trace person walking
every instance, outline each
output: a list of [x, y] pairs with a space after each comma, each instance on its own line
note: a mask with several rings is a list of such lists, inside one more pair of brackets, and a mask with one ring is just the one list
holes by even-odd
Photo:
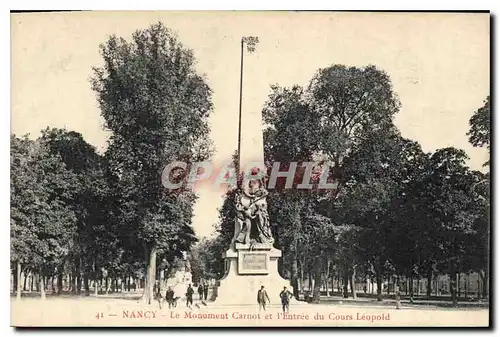
[[174, 295], [175, 297], [174, 291], [170, 288], [172, 287], [168, 287], [165, 298], [168, 304], [169, 309], [175, 308], [174, 307]]
[[208, 284], [204, 283], [204, 299], [206, 302], [208, 295], [208, 291], [209, 289]]
[[201, 301], [203, 300], [204, 288], [203, 284], [201, 283], [200, 282], [198, 289], [197, 289], [199, 296], [199, 300]]
[[186, 292], [186, 306], [191, 309], [192, 309], [193, 299], [194, 290], [193, 289], [190, 283], [189, 285]]
[[155, 296], [159, 304], [159, 309], [162, 309], [163, 295], [162, 297], [161, 289], [161, 285], [158, 283], [157, 282], [156, 289], [156, 296]]
[[288, 312], [289, 310], [289, 305], [290, 299], [292, 295], [287, 289], [287, 287], [283, 287], [285, 288], [280, 292], [280, 296], [282, 305], [283, 312]]
[[259, 311], [264, 310], [265, 312], [266, 308], [266, 300], [268, 304], [269, 302], [270, 304], [270, 300], [268, 295], [265, 289], [264, 288], [262, 285], [260, 290], [258, 290], [257, 297], [257, 301], [259, 305]]

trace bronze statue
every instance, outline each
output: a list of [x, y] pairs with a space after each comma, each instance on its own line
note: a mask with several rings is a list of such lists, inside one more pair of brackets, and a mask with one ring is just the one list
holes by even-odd
[[250, 181], [236, 192], [236, 208], [237, 214], [235, 224], [235, 234], [233, 239], [233, 243], [239, 243], [252, 246], [256, 243], [272, 245], [274, 241], [271, 230], [267, 208], [266, 198], [268, 193], [264, 186], [263, 177], [262, 179]]

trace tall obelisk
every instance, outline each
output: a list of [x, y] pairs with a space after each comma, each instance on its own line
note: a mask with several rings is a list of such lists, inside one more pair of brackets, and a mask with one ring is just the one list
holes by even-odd
[[[278, 270], [278, 260], [281, 256], [281, 251], [273, 247], [274, 240], [268, 215], [266, 198], [267, 194], [263, 181], [256, 180], [249, 183], [244, 180], [237, 192], [235, 206], [237, 215], [235, 221], [235, 234], [231, 245], [224, 255], [225, 263], [225, 274], [218, 287], [216, 300], [217, 304], [236, 305], [256, 305], [256, 294], [263, 286], [271, 298], [276, 299], [285, 286], [290, 288], [290, 282], [279, 275]], [[240, 112], [238, 150], [239, 164], [237, 169], [246, 174], [253, 168], [259, 168], [265, 170], [264, 161], [264, 153], [261, 111], [242, 113], [242, 90], [240, 90]], [[253, 45], [249, 51], [253, 51], [258, 38], [246, 37], [241, 40], [241, 76], [240, 87], [242, 89], [244, 44]]]

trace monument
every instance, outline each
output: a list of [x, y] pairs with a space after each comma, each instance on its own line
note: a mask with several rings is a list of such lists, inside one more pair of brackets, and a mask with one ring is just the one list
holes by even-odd
[[265, 181], [264, 150], [262, 132], [262, 118], [261, 113], [252, 113], [245, 116], [245, 127], [253, 133], [241, 139], [241, 128], [242, 122], [241, 107], [243, 75], [243, 47], [246, 42], [249, 52], [254, 51], [258, 38], [244, 37], [241, 42], [241, 57], [240, 110], [238, 141], [238, 156], [236, 172], [240, 173], [241, 162], [248, 164], [245, 170], [246, 175], [239, 181], [234, 206], [236, 210], [235, 230], [231, 245], [224, 255], [225, 263], [225, 274], [221, 280], [217, 292], [216, 303], [240, 305], [257, 305], [257, 293], [261, 286], [265, 287], [272, 304], [280, 304], [280, 299], [279, 295], [285, 286], [292, 291], [289, 281], [281, 277], [278, 272], [278, 259], [282, 256], [281, 251], [274, 247], [274, 239], [271, 229], [267, 207], [267, 199], [268, 192], [265, 187]]
[[193, 283], [192, 278], [191, 267], [189, 261], [185, 252], [183, 252], [183, 257], [179, 267], [176, 271], [174, 275], [166, 280], [166, 287], [171, 287], [172, 290], [174, 290], [175, 296], [180, 296], [178, 297], [184, 298], [188, 285]]
[[229, 248], [224, 255], [225, 261], [225, 275], [220, 281], [220, 285], [217, 291], [217, 303], [240, 305], [256, 305], [257, 290], [264, 286], [272, 303], [280, 303], [279, 294], [285, 286], [292, 291], [289, 281], [281, 277], [278, 272], [278, 259], [282, 256], [281, 251], [274, 247], [274, 240], [270, 225], [266, 198], [268, 193], [264, 186], [263, 179], [250, 181], [236, 191], [236, 206], [237, 216], [235, 220], [235, 231], [233, 239]]

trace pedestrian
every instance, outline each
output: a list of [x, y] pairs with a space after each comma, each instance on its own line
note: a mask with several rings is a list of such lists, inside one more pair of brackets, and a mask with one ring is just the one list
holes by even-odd
[[200, 283], [198, 289], [197, 289], [199, 296], [199, 300], [201, 301], [203, 300], [204, 288], [202, 283]]
[[174, 307], [174, 295], [175, 297], [174, 291], [170, 288], [172, 287], [168, 287], [165, 298], [168, 304], [170, 310], [171, 309]]
[[163, 296], [162, 296], [161, 292], [161, 288], [160, 284], [157, 284], [156, 289], [156, 296], [155, 296], [159, 304], [159, 308], [162, 309]]
[[365, 285], [364, 284], [363, 289], [363, 290], [366, 295], [367, 290], [367, 286]]
[[395, 295], [396, 305], [396, 309], [400, 310], [400, 296], [401, 296], [399, 287], [396, 283], [395, 288]]
[[206, 302], [208, 295], [208, 289], [209, 291], [208, 287], [208, 284], [204, 283], [204, 299]]
[[190, 283], [189, 285], [186, 292], [186, 306], [191, 309], [193, 307], [191, 307], [193, 303], [193, 295], [194, 291]]
[[287, 287], [283, 287], [285, 288], [280, 292], [280, 296], [282, 305], [283, 312], [288, 312], [289, 310], [289, 305], [290, 299], [292, 295], [287, 289]]
[[266, 308], [266, 300], [269, 304], [270, 302], [269, 297], [265, 289], [264, 288], [262, 285], [260, 290], [258, 290], [257, 297], [257, 301], [259, 305], [259, 311], [264, 310], [265, 312]]

